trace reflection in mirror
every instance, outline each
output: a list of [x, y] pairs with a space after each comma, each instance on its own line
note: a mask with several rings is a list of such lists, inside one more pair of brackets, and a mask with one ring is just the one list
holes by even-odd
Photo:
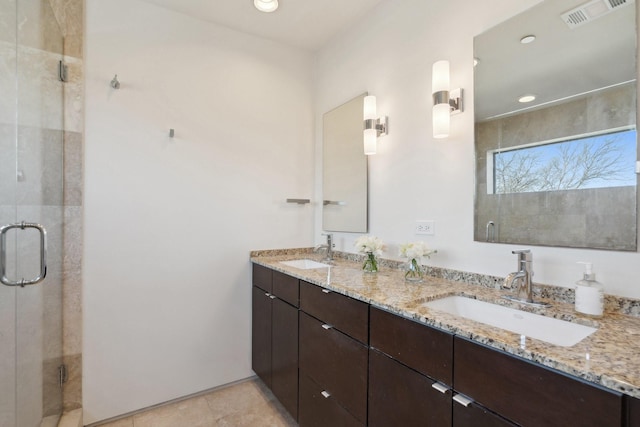
[[367, 233], [367, 207], [368, 203], [367, 194], [368, 190], [367, 181], [367, 158], [363, 151], [363, 106], [365, 93], [324, 114], [323, 119], [323, 230], [328, 231]]
[[[547, 0], [474, 38], [475, 76], [475, 120], [476, 188], [474, 237], [475, 241], [635, 251], [637, 247], [637, 212], [636, 62], [636, 12], [634, 2], [615, 2], [618, 6], [604, 0], [598, 16], [589, 15], [591, 9], [574, 10], [587, 2], [578, 0]], [[529, 95], [526, 104], [520, 98]], [[577, 22], [577, 15], [587, 17]]]

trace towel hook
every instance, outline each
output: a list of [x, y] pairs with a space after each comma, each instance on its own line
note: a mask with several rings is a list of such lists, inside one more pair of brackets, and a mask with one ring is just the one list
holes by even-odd
[[120, 83], [118, 79], [117, 74], [113, 78], [110, 83], [111, 87], [115, 89], [119, 89], [120, 87]]

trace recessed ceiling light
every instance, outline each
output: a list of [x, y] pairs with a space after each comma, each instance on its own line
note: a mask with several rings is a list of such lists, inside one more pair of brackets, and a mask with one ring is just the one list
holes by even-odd
[[524, 44], [528, 44], [531, 43], [536, 40], [536, 36], [534, 35], [526, 35], [520, 39], [520, 43]]
[[266, 12], [271, 12], [275, 11], [278, 7], [278, 0], [254, 0], [254, 5], [259, 11]]
[[517, 99], [521, 103], [528, 103], [534, 101], [536, 98], [536, 96], [531, 94], [526, 94], [528, 95], [524, 95]]

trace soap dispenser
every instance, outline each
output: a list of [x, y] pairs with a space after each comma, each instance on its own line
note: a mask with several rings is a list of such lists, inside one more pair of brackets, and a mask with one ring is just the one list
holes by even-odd
[[578, 262], [578, 264], [583, 264], [585, 268], [583, 279], [576, 282], [575, 297], [575, 310], [581, 313], [596, 317], [602, 316], [604, 307], [604, 288], [602, 284], [596, 281], [595, 275], [592, 271], [592, 262]]

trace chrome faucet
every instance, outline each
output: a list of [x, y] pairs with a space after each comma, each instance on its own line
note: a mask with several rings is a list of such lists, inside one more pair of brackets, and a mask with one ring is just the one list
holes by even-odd
[[514, 287], [514, 283], [517, 283], [516, 295], [505, 296], [504, 298], [524, 303], [547, 306], [547, 303], [543, 303], [535, 302], [533, 298], [533, 283], [532, 278], [533, 274], [532, 261], [532, 251], [528, 250], [516, 250], [511, 253], [518, 255], [518, 271], [508, 274], [504, 281], [503, 287], [512, 289]]
[[322, 234], [327, 238], [326, 244], [322, 244], [317, 246], [314, 248], [314, 252], [317, 252], [321, 250], [326, 250], [326, 257], [322, 260], [326, 262], [333, 261], [333, 236], [330, 232], [326, 234]]

